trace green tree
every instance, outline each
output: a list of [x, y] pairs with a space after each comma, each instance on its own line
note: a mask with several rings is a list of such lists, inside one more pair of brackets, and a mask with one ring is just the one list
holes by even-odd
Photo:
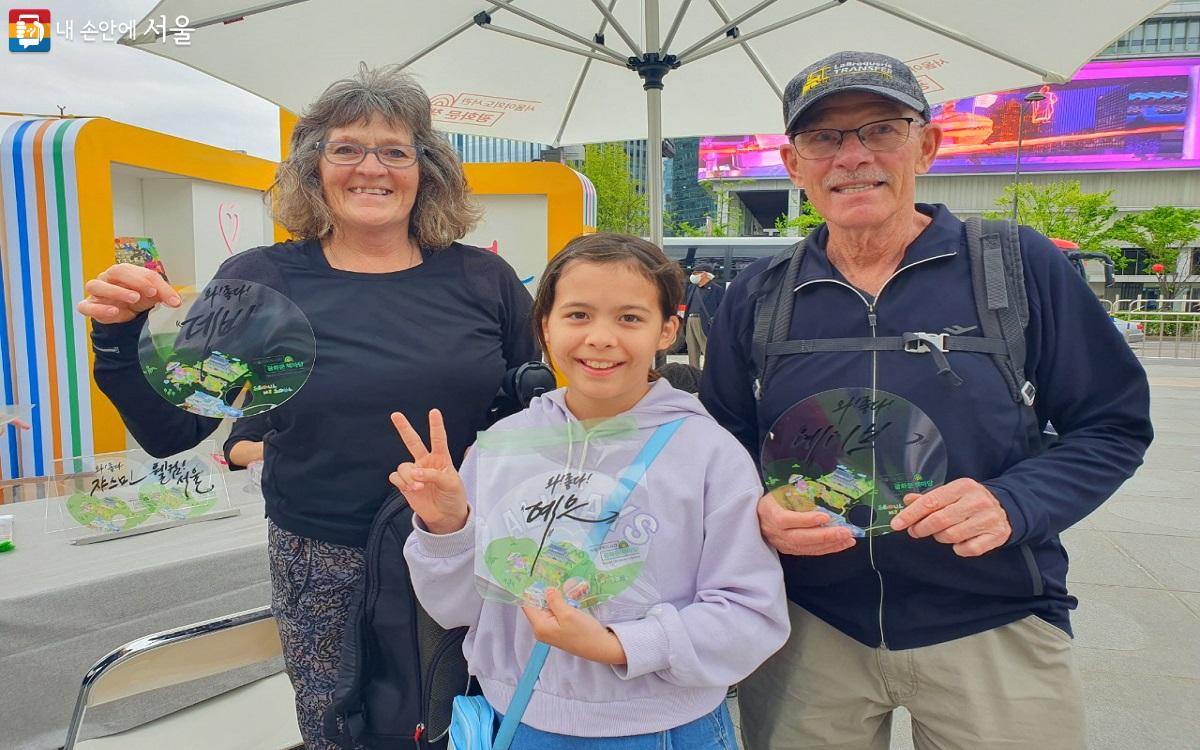
[[1062, 181], [1043, 185], [1024, 183], [1010, 184], [1005, 188], [1004, 195], [996, 199], [995, 204], [1002, 209], [984, 214], [987, 219], [1010, 219], [1014, 193], [1017, 197], [1018, 221], [1033, 228], [1047, 236], [1076, 242], [1084, 252], [1106, 252], [1120, 269], [1128, 262], [1113, 244], [1112, 225], [1118, 209], [1112, 202], [1112, 190], [1093, 193], [1085, 192], [1078, 181]]
[[698, 237], [705, 236], [705, 228], [693, 226], [690, 222], [677, 220], [672, 216], [669, 221], [665, 219], [664, 225], [667, 229], [665, 233], [666, 236], [679, 237]]
[[597, 194], [597, 230], [618, 232], [642, 236], [648, 233], [648, 209], [645, 195], [640, 190], [640, 182], [634, 179], [631, 173], [628, 156], [623, 145], [617, 141], [611, 143], [591, 144], [585, 145], [585, 159], [578, 169], [592, 182]]
[[1114, 224], [1112, 232], [1115, 237], [1145, 250], [1147, 257], [1147, 265], [1158, 281], [1161, 298], [1165, 300], [1173, 299], [1181, 287], [1192, 275], [1190, 262], [1179, 263], [1179, 256], [1184, 249], [1200, 240], [1200, 210], [1163, 206], [1158, 206], [1148, 211], [1127, 215]]
[[794, 229], [797, 235], [803, 237], [826, 220], [818, 213], [810, 201], [805, 200], [798, 215], [792, 219], [788, 219], [786, 215], [781, 215], [776, 219], [775, 226], [781, 236], [795, 236], [791, 233]]

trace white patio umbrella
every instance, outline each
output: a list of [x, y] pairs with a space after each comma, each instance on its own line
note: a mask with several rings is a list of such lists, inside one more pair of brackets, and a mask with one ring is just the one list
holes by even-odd
[[[182, 62], [299, 113], [333, 80], [352, 74], [360, 60], [374, 66], [397, 62], [416, 75], [433, 99], [435, 124], [446, 131], [563, 144], [647, 138], [651, 236], [657, 243], [662, 237], [661, 138], [713, 134], [773, 133], [781, 130], [781, 94], [789, 78], [806, 65], [837, 50], [879, 51], [906, 61], [917, 72], [931, 102], [1042, 83], [1062, 83], [1099, 50], [1166, 2], [1157, 0], [627, 0], [162, 0], [122, 43]], [[192, 30], [187, 46], [147, 23], [165, 16], [169, 27], [182, 15]]]

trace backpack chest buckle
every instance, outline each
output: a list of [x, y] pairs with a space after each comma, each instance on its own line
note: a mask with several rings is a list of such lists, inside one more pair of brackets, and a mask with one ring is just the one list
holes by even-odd
[[910, 353], [927, 353], [933, 350], [945, 353], [948, 349], [947, 344], [948, 334], [942, 333], [931, 333], [918, 332], [914, 333], [904, 333], [902, 337], [904, 346], [904, 351]]

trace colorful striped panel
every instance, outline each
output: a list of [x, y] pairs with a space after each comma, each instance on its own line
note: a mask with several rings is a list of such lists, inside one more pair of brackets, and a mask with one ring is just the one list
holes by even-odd
[[93, 453], [86, 325], [73, 306], [83, 296], [82, 257], [74, 150], [75, 139], [88, 120], [79, 119], [58, 120], [36, 119], [12, 123], [0, 141], [0, 185], [2, 189], [5, 239], [0, 259], [0, 397], [7, 403], [34, 404], [32, 431], [19, 431], [10, 426], [0, 431], [0, 477], [9, 478], [46, 474], [56, 459]]
[[573, 170], [578, 177], [583, 187], [584, 198], [583, 203], [583, 224], [588, 230], [593, 231], [596, 229], [597, 221], [597, 196], [595, 188], [592, 182], [583, 173]]

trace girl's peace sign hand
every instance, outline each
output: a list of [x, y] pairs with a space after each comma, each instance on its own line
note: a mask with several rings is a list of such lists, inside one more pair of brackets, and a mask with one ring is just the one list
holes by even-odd
[[468, 516], [468, 506], [465, 488], [453, 464], [449, 453], [443, 418], [439, 410], [434, 409], [429, 412], [430, 444], [428, 450], [421, 438], [403, 414], [396, 412], [391, 415], [392, 422], [415, 461], [400, 464], [389, 477], [392, 484], [403, 493], [409, 504], [432, 534], [449, 534], [465, 527]]

